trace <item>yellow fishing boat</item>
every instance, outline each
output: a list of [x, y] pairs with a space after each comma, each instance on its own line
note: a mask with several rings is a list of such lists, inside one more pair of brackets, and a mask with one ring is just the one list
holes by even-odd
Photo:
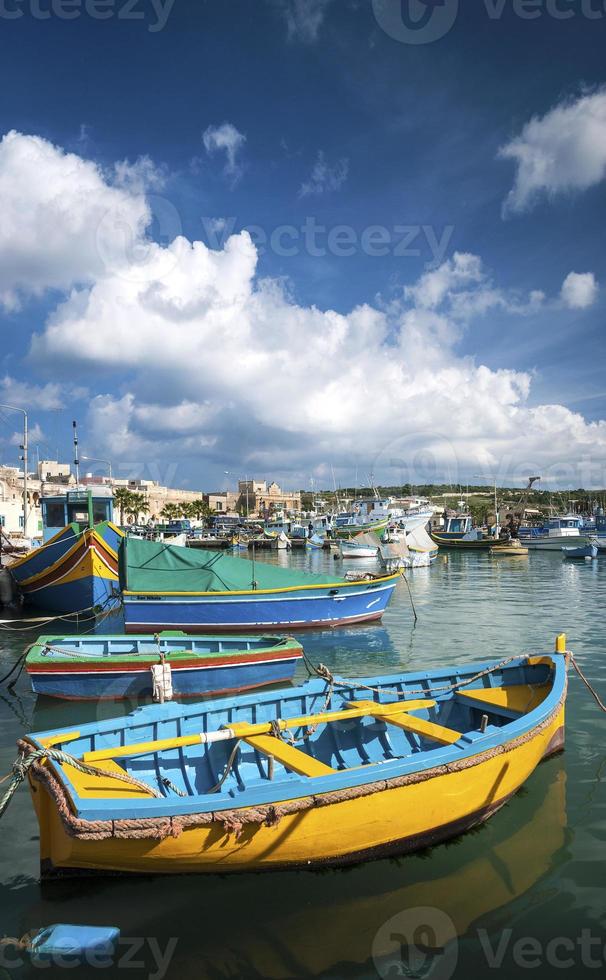
[[561, 635], [553, 655], [524, 655], [443, 670], [349, 681], [315, 679], [298, 688], [188, 706], [171, 703], [143, 708], [128, 716], [66, 730], [30, 735], [21, 744], [40, 827], [42, 874], [62, 873], [68, 870], [155, 873], [239, 871], [344, 864], [380, 855], [407, 852], [448, 839], [486, 820], [515, 794], [542, 760], [563, 748], [567, 658], [565, 637]]

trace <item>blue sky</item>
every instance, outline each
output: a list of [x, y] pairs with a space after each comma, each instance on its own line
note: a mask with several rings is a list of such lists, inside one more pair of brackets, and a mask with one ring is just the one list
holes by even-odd
[[[28, 407], [41, 455], [67, 454], [72, 416], [79, 419], [83, 451], [112, 460], [115, 470], [210, 490], [252, 473], [300, 486], [340, 482], [429, 478], [463, 480], [480, 471], [512, 483], [533, 468], [554, 485], [606, 485], [606, 416], [603, 237], [606, 169], [605, 10], [598, 0], [459, 4], [390, 0], [272, 0], [215, 2], [106, 0], [105, 6], [57, 0], [5, 0], [0, 17], [0, 134], [16, 133], [0, 149], [0, 279], [3, 387], [0, 400]], [[4, 416], [2, 461], [15, 462], [15, 426]], [[441, 37], [416, 44], [441, 23], [435, 17], [451, 18]]]

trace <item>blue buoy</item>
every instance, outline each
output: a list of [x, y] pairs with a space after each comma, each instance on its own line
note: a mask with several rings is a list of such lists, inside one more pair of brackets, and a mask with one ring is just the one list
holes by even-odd
[[100, 965], [104, 959], [110, 964], [115, 957], [120, 933], [119, 928], [111, 927], [65, 924], [55, 924], [42, 929], [31, 938], [28, 951], [32, 963], [36, 965], [56, 964], [83, 965], [89, 964]]

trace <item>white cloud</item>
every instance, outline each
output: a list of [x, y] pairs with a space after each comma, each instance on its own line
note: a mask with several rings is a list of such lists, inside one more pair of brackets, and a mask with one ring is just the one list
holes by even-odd
[[64, 405], [64, 387], [57, 383], [49, 383], [43, 386], [34, 385], [15, 379], [7, 374], [0, 381], [0, 402], [29, 410], [36, 409], [45, 411], [61, 409]]
[[570, 272], [564, 281], [561, 291], [561, 298], [564, 304], [571, 309], [585, 309], [590, 307], [596, 302], [598, 291], [598, 285], [593, 273], [586, 273], [582, 274]]
[[144, 195], [133, 190], [115, 186], [97, 165], [72, 153], [67, 153], [38, 136], [28, 136], [12, 131], [0, 141], [0, 200], [2, 207], [0, 225], [0, 303], [8, 310], [18, 310], [23, 293], [39, 295], [49, 288], [66, 289], [74, 284], [91, 282], [100, 278], [110, 269], [124, 262], [130, 243], [141, 239], [151, 216]]
[[[31, 343], [31, 360], [52, 375], [60, 367], [85, 374], [94, 391], [86, 424], [87, 443], [98, 454], [105, 448], [112, 459], [164, 466], [166, 461], [199, 460], [201, 473], [211, 464], [221, 469], [297, 474], [292, 481], [304, 486], [310, 473], [328, 462], [349, 475], [358, 461], [381, 479], [400, 479], [403, 469], [455, 480], [463, 473], [498, 470], [510, 481], [525, 463], [544, 472], [562, 462], [572, 468], [566, 483], [606, 484], [606, 422], [591, 423], [560, 405], [532, 405], [532, 375], [509, 369], [494, 370], [460, 354], [457, 345], [468, 323], [496, 309], [513, 318], [540, 311], [546, 299], [539, 289], [525, 296], [498, 286], [475, 254], [458, 253], [402, 292], [400, 299], [380, 309], [364, 303], [346, 314], [299, 305], [281, 283], [257, 277], [257, 252], [248, 233], [232, 234], [218, 250], [179, 236], [165, 246], [147, 241], [144, 226], [131, 254], [143, 247], [147, 257], [144, 269], [125, 252], [120, 266], [72, 289]], [[70, 193], [73, 201], [84, 197], [91, 178], [89, 168], [74, 166]], [[48, 386], [35, 395], [50, 405], [62, 395]], [[63, 275], [72, 282], [80, 258], [73, 256]], [[135, 190], [125, 193], [134, 211], [142, 206]], [[587, 475], [587, 465], [599, 468], [595, 476]], [[44, 183], [44, 170], [37, 174], [37, 184]], [[37, 201], [38, 189], [31, 187], [32, 200]], [[6, 205], [0, 193], [0, 214]], [[38, 253], [32, 243], [34, 266]]]
[[601, 182], [606, 177], [606, 87], [594, 93], [560, 103], [542, 117], [535, 116], [524, 127], [521, 133], [501, 148], [498, 156], [515, 161], [517, 169], [514, 185], [503, 205], [504, 215], [530, 210], [542, 195], [553, 197], [560, 193], [585, 190]]
[[528, 315], [538, 313], [546, 299], [542, 290], [532, 290], [526, 298], [511, 290], [507, 291], [495, 286], [479, 257], [472, 254], [455, 252], [452, 258], [445, 261], [439, 266], [423, 274], [415, 285], [406, 287], [404, 291], [405, 298], [420, 309], [436, 309], [441, 306], [446, 308], [453, 323], [464, 322], [485, 314], [493, 308], [515, 315]]
[[212, 155], [217, 152], [224, 152], [226, 156], [226, 161], [223, 172], [233, 185], [238, 182], [244, 171], [238, 159], [247, 137], [237, 129], [232, 123], [225, 122], [218, 126], [209, 126], [203, 134], [203, 143], [208, 154]]
[[349, 159], [341, 158], [332, 167], [327, 163], [324, 152], [320, 149], [309, 179], [301, 184], [299, 191], [300, 197], [316, 195], [339, 190], [347, 180], [349, 172]]
[[327, 8], [333, 0], [273, 0], [274, 6], [276, 6], [285, 20], [289, 40], [298, 40], [308, 44], [316, 41], [321, 27], [324, 21]]

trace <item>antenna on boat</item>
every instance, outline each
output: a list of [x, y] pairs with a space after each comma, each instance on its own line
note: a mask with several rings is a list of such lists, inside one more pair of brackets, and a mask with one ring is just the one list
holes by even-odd
[[80, 471], [79, 467], [80, 465], [78, 449], [77, 420], [72, 421], [73, 429], [73, 434], [74, 456], [74, 462], [76, 477], [76, 485], [79, 486], [80, 484]]

